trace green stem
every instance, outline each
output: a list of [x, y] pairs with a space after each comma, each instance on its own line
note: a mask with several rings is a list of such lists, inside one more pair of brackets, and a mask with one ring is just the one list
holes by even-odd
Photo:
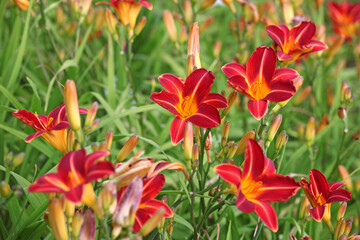
[[343, 134], [341, 140], [340, 146], [338, 150], [337, 158], [335, 164], [333, 166], [331, 173], [330, 172], [329, 178], [331, 178], [334, 174], [336, 170], [338, 165], [340, 164], [341, 158], [340, 159], [342, 149], [343, 147], [345, 138], [348, 132], [347, 123], [347, 118], [345, 118], [344, 121], [344, 129]]
[[193, 172], [190, 177], [189, 181], [191, 189], [191, 203], [190, 216], [190, 220], [192, 225], [194, 229], [194, 240], [196, 240], [197, 226], [196, 226], [194, 213], [195, 209], [195, 189], [193, 180], [194, 172]]
[[258, 218], [258, 222], [254, 232], [253, 239], [253, 240], [257, 240], [259, 237], [263, 226], [263, 222], [259, 219], [261, 218]]

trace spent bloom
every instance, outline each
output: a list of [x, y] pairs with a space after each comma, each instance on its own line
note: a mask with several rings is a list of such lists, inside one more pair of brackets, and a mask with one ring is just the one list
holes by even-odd
[[[38, 115], [23, 109], [15, 111], [12, 114], [21, 121], [27, 125], [28, 125], [36, 130], [36, 132], [28, 136], [25, 140], [28, 144], [35, 138], [40, 136], [47, 141], [62, 153], [67, 153], [67, 131], [66, 129], [70, 128], [67, 118], [66, 110], [65, 109], [65, 105], [63, 104], [53, 110], [48, 116], [42, 115]], [[79, 112], [82, 113], [87, 113], [87, 109], [81, 109], [80, 107]]]
[[300, 77], [296, 70], [284, 68], [276, 69], [276, 57], [273, 49], [266, 47], [258, 47], [248, 60], [246, 66], [236, 63], [229, 63], [222, 67], [222, 70], [228, 78], [227, 82], [232, 88], [249, 97], [248, 108], [250, 112], [255, 118], [259, 120], [266, 114], [268, 107], [268, 101], [277, 102], [281, 102], [290, 99], [296, 92], [296, 88], [294, 85], [294, 81]]
[[267, 27], [266, 30], [271, 38], [273, 39], [276, 44], [278, 48], [277, 55], [280, 61], [284, 61], [286, 65], [294, 61], [307, 54], [327, 49], [327, 45], [320, 41], [312, 40], [316, 32], [316, 27], [314, 23], [310, 21], [304, 21], [289, 30], [286, 25], [272, 25]]
[[311, 169], [309, 176], [309, 183], [306, 179], [302, 178], [300, 182], [301, 186], [303, 189], [312, 207], [310, 211], [311, 216], [317, 221], [321, 221], [324, 215], [325, 211], [326, 205], [335, 202], [347, 201], [351, 200], [351, 193], [345, 189], [339, 188], [345, 184], [342, 182], [334, 182], [329, 184], [325, 176], [319, 171], [315, 169]]
[[328, 13], [333, 26], [333, 30], [337, 33], [345, 36], [347, 40], [349, 40], [357, 35], [358, 37], [360, 33], [360, 3], [356, 3], [344, 2], [342, 3], [330, 2], [327, 4], [329, 12]]
[[221, 178], [233, 185], [232, 187], [233, 193], [237, 195], [236, 205], [238, 209], [245, 213], [256, 212], [265, 225], [275, 232], [278, 230], [278, 224], [276, 212], [269, 202], [274, 202], [285, 201], [294, 196], [300, 187], [299, 183], [292, 178], [285, 176], [276, 173], [275, 167], [273, 162], [263, 154], [262, 150], [255, 140], [247, 140], [243, 169], [241, 169], [237, 166], [232, 164], [221, 164], [214, 167], [214, 171], [219, 174]]
[[210, 93], [211, 87], [214, 82], [214, 76], [211, 71], [202, 68], [194, 71], [187, 77], [185, 81], [171, 74], [164, 74], [159, 77], [159, 82], [167, 91], [163, 90], [158, 93], [153, 93], [150, 98], [161, 106], [168, 110], [176, 116], [172, 123], [170, 131], [171, 140], [173, 144], [177, 144], [183, 138], [185, 126], [188, 121], [199, 127], [208, 128], [212, 128], [218, 126], [221, 122], [220, 115], [218, 109], [227, 107], [227, 99], [218, 93]]

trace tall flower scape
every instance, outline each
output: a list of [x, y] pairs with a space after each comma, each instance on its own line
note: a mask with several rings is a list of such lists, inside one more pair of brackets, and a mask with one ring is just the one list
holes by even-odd
[[359, 230], [360, 168], [358, 158], [359, 146], [358, 90], [354, 86], [360, 75], [360, 4], [355, 2], [309, 1], [247, 1], [181, 0], [173, 1], [117, 0], [93, 2], [89, 0], [71, 0], [54, 3], [43, 1], [16, 0], [11, 3], [0, 4], [0, 40], [5, 49], [0, 55], [0, 79], [8, 79], [0, 84], [2, 113], [0, 127], [3, 138], [0, 142], [2, 157], [0, 164], [0, 239], [222, 239], [318, 239], [351, 240], [360, 239]]

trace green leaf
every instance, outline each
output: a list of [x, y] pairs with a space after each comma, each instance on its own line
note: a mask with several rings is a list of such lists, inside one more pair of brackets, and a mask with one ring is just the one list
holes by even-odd
[[180, 215], [174, 214], [174, 221], [180, 224], [181, 224], [186, 227], [193, 232], [194, 231], [192, 225], [182, 217]]

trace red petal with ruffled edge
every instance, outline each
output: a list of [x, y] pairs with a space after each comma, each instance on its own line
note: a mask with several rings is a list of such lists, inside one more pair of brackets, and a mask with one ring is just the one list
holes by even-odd
[[276, 172], [275, 166], [273, 161], [270, 159], [264, 156], [264, 168], [262, 174], [266, 175], [275, 174]]
[[320, 194], [324, 197], [327, 198], [327, 197], [329, 193], [329, 185], [327, 180], [325, 176], [319, 171], [315, 169], [311, 169], [310, 171], [309, 178], [310, 189], [311, 193], [315, 196], [319, 196]]
[[243, 169], [243, 173], [242, 177], [243, 179], [248, 178], [253, 179], [253, 180], [263, 173], [264, 165], [264, 155], [262, 150], [256, 141], [249, 139], [246, 146], [245, 153], [244, 164]]
[[255, 211], [256, 206], [254, 202], [247, 200], [247, 199], [241, 191], [241, 189], [238, 190], [238, 191], [236, 203], [237, 208], [241, 211], [245, 213], [249, 213]]
[[312, 49], [309, 53], [320, 51], [327, 49], [329, 47], [323, 42], [314, 40], [310, 40], [306, 45], [307, 48], [311, 48]]
[[[64, 155], [60, 161], [57, 169], [59, 177], [65, 181], [70, 186], [75, 186], [79, 184], [83, 184], [85, 180], [86, 176], [85, 167], [86, 163], [85, 161], [86, 151], [83, 149], [81, 149], [77, 151], [72, 151]], [[71, 179], [70, 176], [70, 172], [71, 174]]]
[[78, 186], [70, 189], [68, 192], [65, 192], [65, 198], [68, 200], [77, 204], [80, 204], [82, 201], [83, 189], [84, 185], [82, 184]]
[[54, 193], [60, 193], [65, 192], [69, 190], [69, 188], [56, 173], [50, 173], [40, 177], [36, 180], [34, 184], [30, 185], [28, 189], [29, 192], [33, 192]]
[[137, 2], [141, 4], [149, 10], [152, 10], [153, 7], [151, 3], [146, 1], [147, 0], [139, 0], [141, 1]]
[[278, 50], [277, 52], [277, 56], [280, 61], [289, 60], [293, 59], [293, 57], [283, 52]]
[[294, 70], [285, 68], [281, 68], [276, 70], [272, 81], [270, 82], [269, 87], [271, 89], [269, 94], [265, 97], [265, 100], [268, 100], [274, 102], [278, 102], [287, 100], [293, 96], [296, 92], [296, 89], [294, 85], [293, 80], [294, 80], [299, 77], [299, 74]]
[[216, 93], [209, 93], [205, 99], [204, 98], [203, 103], [210, 105], [218, 109], [226, 108], [228, 106], [226, 98], [220, 94]]
[[248, 92], [248, 91], [250, 88], [250, 86], [247, 80], [247, 79], [242, 76], [238, 75], [237, 75], [230, 77], [227, 81], [227, 82], [231, 88], [232, 87], [235, 90], [247, 96], [251, 99], [252, 99], [252, 97]]
[[284, 27], [282, 28], [278, 27], [280, 26], [271, 25], [271, 26], [266, 27], [266, 31], [267, 31], [270, 37], [275, 43], [281, 47], [283, 47], [285, 44], [287, 40], [289, 30], [285, 25], [281, 25]]
[[322, 219], [324, 215], [325, 209], [325, 205], [321, 205], [323, 206], [318, 206], [314, 208], [310, 209], [310, 214], [313, 218], [315, 220], [318, 222], [320, 222]]
[[184, 167], [181, 163], [177, 162], [172, 163], [162, 160], [164, 161], [160, 161], [153, 163], [149, 170], [147, 174], [147, 177], [150, 178], [155, 176], [159, 174], [161, 171], [169, 169], [170, 170], [182, 171], [187, 179], [189, 179], [189, 176], [186, 171]]
[[13, 115], [14, 116], [27, 125], [28, 125], [38, 131], [45, 130], [46, 130], [46, 126], [45, 128], [46, 123], [42, 123], [38, 116], [33, 113], [32, 112], [21, 109], [12, 113]]
[[215, 172], [225, 181], [235, 185], [235, 186], [239, 188], [240, 184], [240, 180], [242, 175], [242, 172], [240, 168], [239, 167], [232, 164], [221, 164], [214, 167], [213, 170]]
[[346, 201], [350, 201], [351, 199], [351, 194], [348, 190], [342, 189], [341, 188], [336, 190], [332, 192], [331, 191], [327, 199], [327, 203], [337, 202]]
[[255, 211], [267, 227], [274, 232], [277, 232], [278, 230], [278, 222], [276, 213], [274, 209], [269, 203], [265, 202], [257, 202], [256, 205]]
[[246, 66], [246, 73], [247, 79], [250, 85], [252, 85], [255, 81], [260, 80], [262, 81], [260, 82], [266, 82], [268, 85], [271, 81], [275, 72], [276, 64], [276, 58], [274, 50], [268, 47], [261, 46], [261, 47], [256, 48], [255, 53], [254, 51], [248, 60]]
[[140, 208], [144, 210], [151, 216], [162, 207], [166, 210], [165, 211], [164, 217], [169, 218], [169, 217], [171, 218], [174, 214], [171, 210], [169, 206], [163, 202], [159, 200], [154, 199], [147, 201], [147, 202], [139, 207]]
[[304, 21], [297, 25], [297, 26], [292, 28], [290, 31], [289, 37], [294, 41], [292, 42], [297, 42], [300, 46], [305, 45], [312, 39], [315, 34], [316, 28], [315, 24], [313, 22], [309, 21]]
[[342, 182], [332, 182], [334, 183], [329, 183], [329, 191], [331, 192], [336, 190], [340, 187], [344, 185], [346, 185]]
[[53, 118], [53, 120], [51, 124], [52, 125], [54, 126], [63, 121], [66, 120], [66, 111], [65, 104], [62, 104], [49, 113], [48, 118], [48, 119]]
[[300, 184], [292, 178], [278, 174], [273, 174], [271, 175], [265, 175], [260, 177], [255, 181], [261, 181], [262, 183], [259, 188], [254, 199], [261, 201], [272, 202], [285, 201], [296, 194], [296, 193], [300, 188]]
[[163, 90], [159, 93], [156, 92], [151, 94], [150, 99], [152, 100], [175, 115], [179, 115], [179, 113], [177, 109], [177, 104], [178, 104], [180, 100], [178, 96], [172, 93], [167, 92]]
[[146, 202], [155, 198], [161, 190], [165, 182], [165, 179], [164, 175], [160, 174], [150, 179], [144, 180], [143, 183], [143, 191], [141, 201], [140, 205], [141, 204], [146, 204]]
[[260, 120], [266, 113], [268, 109], [268, 101], [266, 100], [252, 100], [248, 101], [248, 109], [252, 116], [258, 120]]
[[97, 151], [90, 154], [85, 157], [86, 159], [84, 160], [86, 165], [85, 166], [85, 171], [88, 172], [90, 168], [91, 167], [96, 164], [96, 161], [100, 158], [105, 157], [110, 155], [110, 152], [107, 150], [103, 150], [105, 151]]
[[194, 115], [187, 119], [192, 123], [200, 127], [207, 128], [212, 128], [218, 126], [221, 122], [221, 120], [219, 112], [216, 108], [210, 105], [206, 104], [201, 104], [198, 108], [198, 112]]
[[191, 102], [192, 100], [196, 101], [199, 105], [208, 94], [210, 93], [211, 87], [214, 82], [214, 78], [215, 78], [211, 71], [207, 71], [206, 69], [202, 68], [194, 71], [187, 77], [184, 85], [183, 92], [183, 97], [189, 97], [189, 101]]
[[223, 73], [229, 78], [237, 75], [242, 76], [244, 78], [246, 78], [246, 70], [245, 66], [237, 63], [227, 63], [229, 64], [225, 64], [222, 68]]
[[177, 116], [173, 121], [170, 128], [170, 135], [172, 143], [173, 144], [175, 145], [183, 139], [184, 135], [185, 126], [187, 121], [186, 120], [182, 120], [181, 118]]
[[87, 173], [85, 182], [89, 182], [104, 178], [111, 175], [115, 173], [113, 163], [109, 161], [99, 161], [99, 162], [92, 166]]
[[28, 136], [25, 140], [26, 143], [29, 143], [33, 141], [34, 138], [35, 140], [35, 138], [40, 136], [47, 131], [39, 131], [37, 132], [36, 132]]
[[169, 92], [174, 94], [178, 96], [182, 96], [183, 86], [183, 82], [177, 77], [171, 74], [162, 74], [158, 79], [161, 85]]

